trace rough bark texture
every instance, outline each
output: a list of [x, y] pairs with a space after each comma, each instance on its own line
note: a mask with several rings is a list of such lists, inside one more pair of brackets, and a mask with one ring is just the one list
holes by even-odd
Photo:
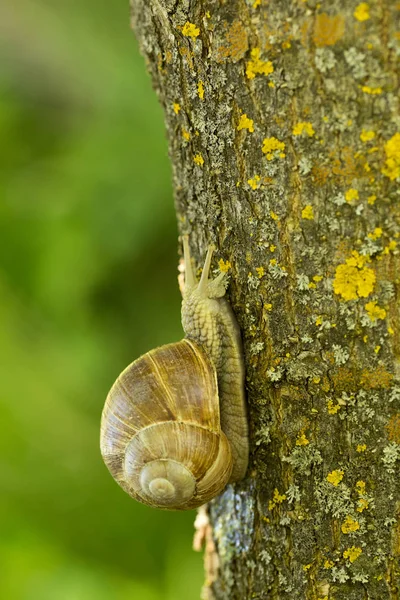
[[220, 269], [231, 267], [230, 299], [241, 327], [245, 350], [252, 455], [247, 477], [241, 485], [231, 486], [208, 507], [219, 566], [217, 577], [210, 566], [204, 594], [217, 600], [288, 599], [338, 600], [399, 599], [400, 511], [399, 475], [400, 453], [400, 195], [400, 119], [398, 70], [400, 5], [393, 0], [317, 2], [313, 0], [201, 0], [197, 1], [133, 0], [132, 21], [165, 114], [180, 231], [191, 233], [191, 247], [200, 262], [210, 241], [216, 243]]

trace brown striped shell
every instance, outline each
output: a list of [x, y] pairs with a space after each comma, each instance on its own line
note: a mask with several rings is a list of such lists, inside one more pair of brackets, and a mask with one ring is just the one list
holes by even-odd
[[136, 360], [123, 371], [109, 392], [102, 416], [100, 445], [103, 458], [113, 477], [128, 494], [139, 501], [159, 508], [180, 510], [194, 508], [203, 504], [219, 494], [229, 481], [232, 470], [232, 456], [229, 443], [220, 426], [220, 413], [216, 372], [209, 358], [199, 345], [191, 340], [185, 339], [180, 342], [166, 345], [151, 351]]

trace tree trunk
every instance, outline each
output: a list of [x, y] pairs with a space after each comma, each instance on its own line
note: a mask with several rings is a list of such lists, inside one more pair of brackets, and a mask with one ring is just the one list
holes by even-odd
[[400, 289], [400, 119], [398, 70], [400, 5], [393, 0], [317, 2], [313, 0], [241, 0], [217, 1], [133, 0], [132, 22], [165, 114], [180, 232], [188, 233], [199, 267], [210, 242], [216, 243], [220, 270], [231, 268], [230, 300], [242, 331], [246, 364], [246, 381], [251, 433], [251, 463], [243, 483], [230, 487], [208, 507], [213, 539], [204, 596], [221, 600], [288, 599], [336, 600], [399, 599], [400, 567], [400, 314], [399, 305]]

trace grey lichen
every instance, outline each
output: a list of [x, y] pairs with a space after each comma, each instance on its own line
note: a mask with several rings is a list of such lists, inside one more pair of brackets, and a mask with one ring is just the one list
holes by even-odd
[[334, 518], [344, 517], [352, 513], [355, 514], [355, 508], [350, 488], [343, 483], [339, 486], [335, 486], [323, 479], [316, 488], [315, 495], [321, 512], [330, 513]]
[[341, 345], [337, 344], [333, 344], [332, 348], [334, 356], [335, 362], [338, 365], [344, 365], [348, 360], [350, 356], [348, 349], [342, 347]]
[[317, 68], [320, 72], [324, 74], [328, 71], [334, 68], [336, 63], [336, 59], [334, 54], [332, 50], [328, 48], [317, 48], [315, 57], [315, 61]]
[[400, 467], [398, 465], [396, 469], [396, 464], [400, 459], [400, 445], [395, 442], [392, 442], [383, 448], [383, 454], [382, 461], [388, 473], [394, 474], [395, 473], [399, 474]]
[[301, 475], [309, 476], [313, 467], [322, 463], [323, 461], [320, 451], [311, 445], [304, 446], [296, 446], [293, 450], [290, 455], [282, 458], [283, 461], [289, 463], [293, 468], [296, 471]]

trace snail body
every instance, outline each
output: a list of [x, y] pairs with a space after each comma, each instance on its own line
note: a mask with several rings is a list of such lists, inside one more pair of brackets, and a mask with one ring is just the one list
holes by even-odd
[[218, 495], [228, 484], [244, 478], [248, 461], [248, 434], [244, 388], [244, 372], [240, 334], [235, 318], [224, 296], [226, 288], [226, 274], [222, 273], [213, 280], [208, 280], [213, 248], [208, 251], [200, 282], [197, 281], [192, 270], [188, 241], [186, 236], [184, 242], [185, 268], [185, 287], [182, 305], [182, 322], [186, 337], [181, 341], [163, 346], [147, 353], [129, 365], [120, 375], [109, 392], [102, 415], [100, 447], [105, 463], [114, 478], [125, 491], [138, 501], [160, 508], [180, 510], [196, 508]]

